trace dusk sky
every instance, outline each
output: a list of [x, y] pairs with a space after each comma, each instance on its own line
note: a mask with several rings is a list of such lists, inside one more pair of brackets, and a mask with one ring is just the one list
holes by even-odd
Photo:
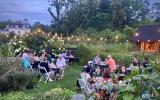
[[[34, 22], [38, 21], [44, 24], [50, 24], [51, 20], [51, 16], [49, 14], [47, 10], [48, 6], [48, 0], [0, 0], [0, 21], [9, 20], [7, 19], [16, 20], [27, 18], [29, 21], [29, 22], [33, 24]], [[151, 3], [160, 2], [160, 0], [150, 0]]]

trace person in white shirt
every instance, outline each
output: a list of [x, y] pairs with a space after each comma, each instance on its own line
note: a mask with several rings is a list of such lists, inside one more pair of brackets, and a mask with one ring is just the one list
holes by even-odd
[[66, 60], [62, 57], [61, 53], [58, 57], [57, 61], [56, 62], [56, 67], [59, 68], [60, 68], [60, 78], [64, 77], [64, 71], [66, 64]]
[[85, 70], [83, 71], [82, 72], [80, 75], [82, 80], [83, 79], [86, 83], [88, 79], [92, 77], [86, 72], [86, 70]]

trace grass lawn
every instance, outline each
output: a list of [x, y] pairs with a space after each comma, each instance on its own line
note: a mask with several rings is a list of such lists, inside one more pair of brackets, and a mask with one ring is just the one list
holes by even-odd
[[[77, 78], [81, 77], [80, 76], [80, 73], [82, 69], [82, 66], [78, 65], [74, 64], [76, 65], [72, 65], [66, 68], [65, 70], [65, 74], [63, 79], [62, 80], [58, 80], [51, 82], [44, 83], [42, 80], [42, 82], [38, 82], [38, 83], [35, 88], [22, 91], [23, 92], [27, 95], [33, 97], [37, 96], [38, 95], [44, 94], [46, 92], [51, 90], [51, 89], [59, 87], [60, 88], [64, 88], [69, 89], [73, 91], [75, 91], [76, 87], [76, 82]], [[15, 96], [17, 92], [13, 92], [13, 93]]]

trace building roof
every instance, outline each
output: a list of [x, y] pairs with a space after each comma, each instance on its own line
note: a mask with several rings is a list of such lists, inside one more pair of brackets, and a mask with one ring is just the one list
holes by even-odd
[[139, 28], [138, 29], [134, 35], [133, 37], [132, 35], [132, 40], [135, 41], [156, 41], [160, 40], [160, 24], [158, 25], [149, 25], [143, 26]]
[[[13, 23], [9, 25], [10, 28], [15, 28], [15, 27], [17, 28], [18, 27], [18, 28], [29, 28], [30, 27], [30, 24], [20, 20], [19, 21], [14, 22]], [[16, 26], [18, 26], [16, 27]]]

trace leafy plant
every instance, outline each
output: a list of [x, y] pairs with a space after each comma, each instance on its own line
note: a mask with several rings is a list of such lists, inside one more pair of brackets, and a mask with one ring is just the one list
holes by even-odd
[[74, 96], [75, 93], [68, 89], [63, 88], [65, 89], [59, 88], [55, 88], [51, 90], [44, 93], [44, 95], [38, 96], [37, 95], [36, 99], [43, 100], [45, 99], [50, 100], [66, 100], [71, 98], [73, 94]]
[[91, 50], [84, 45], [82, 44], [78, 46], [77, 49], [77, 54], [79, 58], [80, 62], [80, 63], [84, 64], [88, 61], [92, 59], [93, 55], [93, 54], [92, 50]]
[[27, 88], [33, 88], [35, 86], [36, 82], [34, 81], [36, 77], [36, 74], [32, 72], [21, 72], [13, 70], [11, 71], [7, 73], [6, 73], [0, 77], [0, 91], [4, 92], [7, 91], [12, 91], [23, 90]]
[[10, 93], [6, 95], [0, 97], [1, 100], [34, 100], [33, 97], [31, 97], [22, 92], [17, 92], [16, 94], [12, 93]]

